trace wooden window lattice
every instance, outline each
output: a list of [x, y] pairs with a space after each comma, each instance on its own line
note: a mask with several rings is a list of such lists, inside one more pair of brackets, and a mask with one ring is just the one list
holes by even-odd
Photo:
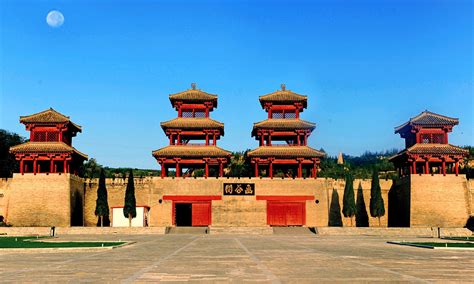
[[35, 131], [33, 137], [34, 141], [41, 142], [54, 142], [59, 141], [59, 134], [58, 132], [40, 131]]
[[273, 112], [272, 114], [272, 118], [276, 119], [280, 119], [284, 118], [284, 116], [283, 112]]
[[187, 118], [192, 118], [193, 116], [193, 112], [191, 111], [183, 111], [182, 113], [182, 117]]
[[421, 134], [421, 142], [425, 144], [432, 143], [443, 144], [444, 142], [444, 135], [442, 134]]
[[200, 112], [195, 112], [195, 117], [198, 118], [205, 118], [205, 112], [199, 111]]

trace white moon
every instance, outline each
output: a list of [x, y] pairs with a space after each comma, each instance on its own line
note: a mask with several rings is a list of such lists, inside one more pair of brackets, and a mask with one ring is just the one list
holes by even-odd
[[55, 10], [52, 10], [47, 14], [46, 21], [48, 25], [54, 28], [60, 27], [64, 22], [64, 18], [63, 14], [59, 11]]

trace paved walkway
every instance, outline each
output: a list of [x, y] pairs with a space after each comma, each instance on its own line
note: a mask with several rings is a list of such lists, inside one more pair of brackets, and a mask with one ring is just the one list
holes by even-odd
[[424, 249], [386, 244], [387, 240], [404, 240], [400, 238], [390, 238], [355, 236], [345, 237], [308, 235], [300, 236], [224, 236], [200, 235], [133, 235], [91, 236], [70, 235], [62, 237], [61, 240], [126, 240], [137, 241], [132, 245], [121, 248], [96, 252], [13, 253], [0, 253], [0, 282], [62, 282], [67, 281], [112, 282], [201, 281], [223, 282], [236, 281], [294, 282], [377, 281], [408, 281], [412, 282], [455, 281], [474, 281], [474, 251], [453, 251]]

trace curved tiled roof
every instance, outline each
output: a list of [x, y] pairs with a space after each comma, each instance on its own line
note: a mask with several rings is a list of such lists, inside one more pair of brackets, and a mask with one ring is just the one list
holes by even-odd
[[290, 103], [299, 102], [303, 103], [303, 107], [306, 108], [307, 106], [307, 96], [302, 95], [295, 93], [290, 90], [286, 90], [285, 86], [286, 85], [282, 84], [282, 89], [269, 94], [264, 95], [259, 97], [260, 102], [263, 108], [265, 102], [280, 103]]
[[173, 107], [175, 101], [192, 102], [203, 102], [210, 101], [214, 102], [214, 107], [217, 107], [217, 95], [213, 94], [210, 94], [201, 90], [195, 88], [195, 84], [193, 82], [192, 87], [193, 88], [178, 93], [169, 95], [169, 98]]
[[10, 153], [16, 154], [29, 153], [47, 154], [50, 153], [75, 153], [84, 158], [88, 160], [88, 156], [80, 152], [74, 148], [62, 142], [28, 142], [10, 147]]
[[405, 154], [426, 155], [444, 155], [463, 156], [463, 157], [468, 155], [468, 150], [449, 144], [443, 144], [421, 143], [417, 143], [409, 148], [404, 150], [389, 158], [390, 161]]
[[395, 133], [397, 133], [405, 127], [409, 125], [415, 125], [432, 127], [441, 126], [452, 126], [456, 125], [460, 122], [457, 118], [453, 118], [441, 115], [429, 111], [425, 111], [412, 118], [407, 122], [395, 128]]
[[325, 154], [308, 146], [262, 146], [248, 152], [247, 155], [250, 157], [267, 157], [290, 158], [296, 158], [300, 157], [309, 158], [317, 158], [325, 156]]
[[179, 145], [170, 145], [152, 152], [152, 155], [157, 158], [161, 157], [163, 158], [172, 157], [193, 158], [216, 157], [227, 157], [231, 155], [231, 152], [223, 149], [216, 146], [200, 146], [202, 145], [197, 146]]
[[190, 129], [220, 129], [224, 136], [224, 124], [218, 121], [208, 118], [176, 118], [169, 121], [163, 122], [160, 124], [164, 131], [169, 128]]
[[82, 130], [80, 126], [74, 123], [70, 120], [69, 116], [66, 116], [58, 112], [52, 108], [51, 108], [44, 111], [34, 114], [26, 116], [20, 116], [20, 122], [25, 124], [32, 123], [42, 123], [47, 124], [62, 123], [66, 123], [68, 122], [72, 124], [79, 132]]
[[256, 136], [256, 131], [259, 129], [264, 129], [285, 130], [291, 130], [308, 129], [312, 131], [316, 128], [316, 124], [304, 120], [298, 119], [269, 119], [254, 123], [252, 132], [252, 136]]
[[468, 154], [468, 150], [449, 144], [440, 144], [418, 143], [407, 149], [408, 154], [409, 153], [416, 154], [439, 154], [460, 155], [466, 155]]

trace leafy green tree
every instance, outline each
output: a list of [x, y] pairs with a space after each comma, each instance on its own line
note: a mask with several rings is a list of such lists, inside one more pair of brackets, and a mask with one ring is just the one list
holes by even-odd
[[353, 180], [351, 175], [347, 174], [346, 176], [344, 192], [343, 199], [343, 213], [344, 217], [349, 218], [351, 222], [351, 226], [353, 226], [353, 217], [355, 216], [356, 212], [356, 206], [354, 197]]
[[377, 217], [379, 222], [379, 226], [381, 226], [380, 218], [385, 215], [384, 201], [382, 197], [380, 184], [379, 182], [378, 171], [374, 170], [373, 172], [371, 184], [371, 188], [370, 209], [370, 213], [372, 217]]
[[125, 198], [123, 212], [125, 217], [129, 219], [129, 227], [131, 227], [131, 225], [132, 219], [136, 217], [136, 207], [135, 190], [134, 183], [133, 172], [131, 169], [128, 177], [128, 181], [125, 194]]
[[108, 202], [106, 185], [105, 178], [105, 173], [104, 169], [101, 169], [98, 187], [97, 192], [96, 206], [95, 211], [95, 215], [99, 217], [100, 219], [100, 226], [103, 227], [104, 221], [104, 217], [108, 219], [109, 213], [109, 209]]
[[248, 176], [252, 174], [252, 170], [251, 165], [246, 157], [248, 150], [244, 151], [246, 152], [233, 152], [231, 157], [230, 162], [226, 170], [227, 171], [227, 175], [233, 177], [243, 177]]
[[18, 161], [16, 161], [14, 156], [9, 153], [9, 148], [16, 145], [21, 144], [27, 141], [26, 139], [22, 137], [17, 134], [0, 129], [0, 177], [5, 177], [3, 178], [11, 177], [14, 172], [19, 172], [19, 165]]
[[339, 196], [336, 189], [333, 189], [332, 194], [330, 207], [329, 214], [328, 226], [342, 227], [343, 225], [341, 214], [341, 210], [339, 200]]
[[368, 227], [369, 225], [368, 214], [366, 208], [365, 200], [364, 199], [362, 186], [360, 182], [359, 183], [358, 190], [357, 190], [356, 211], [356, 226], [359, 227]]
[[82, 165], [82, 170], [81, 168], [82, 176], [85, 178], [93, 179], [94, 178], [99, 178], [101, 173], [101, 171], [103, 168], [103, 166], [98, 163], [95, 158], [91, 158]]

